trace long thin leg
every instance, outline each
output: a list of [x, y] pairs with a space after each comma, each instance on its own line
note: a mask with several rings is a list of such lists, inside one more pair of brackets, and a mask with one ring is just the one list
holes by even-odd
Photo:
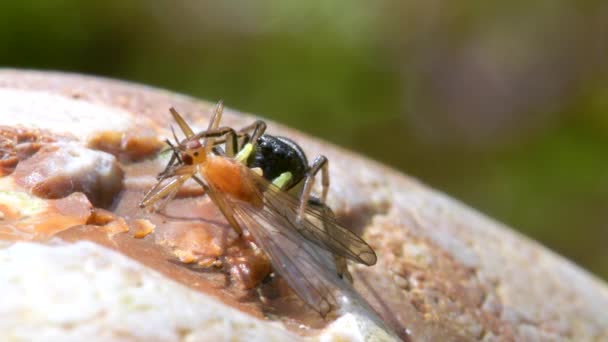
[[326, 157], [321, 155], [316, 158], [309, 170], [308, 170], [304, 179], [304, 184], [300, 196], [300, 206], [298, 210], [297, 222], [301, 221], [304, 216], [311, 194], [315, 177], [320, 170], [322, 173], [322, 187], [321, 204], [324, 205], [326, 200], [330, 182], [329, 180], [328, 161]]
[[[228, 157], [234, 157], [242, 148], [245, 143], [252, 142], [253, 146], [257, 143], [257, 139], [262, 135], [263, 135], [266, 129], [266, 123], [261, 120], [256, 120], [255, 122], [237, 131], [229, 127], [224, 127], [203, 131], [193, 135], [188, 139], [181, 142], [183, 143], [187, 140], [200, 139], [210, 137], [214, 138], [214, 145], [216, 146], [225, 143], [225, 152]], [[247, 132], [253, 132], [251, 135]], [[239, 141], [240, 138], [243, 141]]]
[[[352, 283], [352, 276], [349, 272], [347, 266], [347, 261], [344, 257], [334, 254], [333, 256], [336, 267], [337, 274], [342, 278]], [[335, 218], [335, 215], [332, 210], [328, 206], [323, 203], [321, 203], [319, 198], [313, 197], [308, 201], [307, 206], [313, 208], [317, 211], [321, 212], [323, 217], [328, 218]], [[339, 236], [335, 235], [336, 231], [331, 229], [327, 224], [326, 226], [326, 221], [322, 220], [323, 228], [327, 234], [332, 236], [338, 240]]]
[[353, 280], [352, 276], [348, 270], [346, 258], [334, 254], [334, 259], [336, 266], [337, 272], [340, 277], [347, 280], [348, 282], [352, 284]]
[[155, 203], [161, 199], [166, 196], [173, 197], [181, 186], [190, 176], [188, 175], [183, 175], [173, 179], [166, 184], [161, 187], [162, 181], [160, 181], [149, 191], [145, 195], [143, 200], [139, 204], [139, 208], [144, 208], [151, 205]]
[[157, 175], [157, 180], [161, 181], [169, 177], [169, 175], [175, 165], [181, 164], [183, 163], [179, 154], [176, 147], [167, 139], [165, 142], [168, 146], [169, 144], [169, 149], [171, 149], [172, 153], [171, 157], [165, 168], [162, 172]]
[[236, 132], [232, 128], [228, 127], [222, 127], [200, 132], [192, 136], [190, 140], [195, 139], [208, 138], [223, 138], [222, 141], [215, 139], [213, 142], [214, 146], [225, 142], [225, 149], [226, 155], [230, 157], [234, 156], [236, 150], [238, 145], [238, 137]]
[[[321, 212], [322, 210], [324, 216], [334, 217], [334, 213], [325, 203], [330, 183], [329, 179], [328, 164], [328, 159], [324, 156], [318, 156], [307, 173], [304, 186], [300, 198], [300, 205], [297, 220], [301, 220], [308, 206], [316, 206]], [[353, 280], [352, 276], [348, 270], [346, 258], [333, 254], [338, 276], [346, 280], [352, 284]], [[321, 198], [316, 201], [310, 198], [314, 178], [318, 173], [321, 170], [322, 193]], [[333, 231], [324, 224], [323, 227], [328, 234], [333, 234]]]
[[[171, 106], [170, 112], [184, 134], [187, 140], [196, 137], [192, 129], [178, 112]], [[214, 130], [218, 128], [220, 123], [223, 112], [223, 101], [220, 100], [217, 104], [214, 110], [214, 113], [211, 118], [209, 123], [208, 128], [205, 132]], [[207, 136], [202, 143], [205, 149], [206, 154], [213, 148], [214, 144], [214, 140], [212, 136]], [[198, 137], [199, 139], [203, 137]]]
[[[256, 120], [251, 126], [252, 126], [253, 132], [251, 135], [251, 143], [256, 144], [258, 139], [265, 133], [267, 126], [265, 122], [261, 120]], [[250, 128], [248, 127], [250, 126], [246, 127], [244, 128]]]
[[[221, 134], [217, 136], [210, 135], [204, 133], [218, 129], [223, 113], [223, 101], [220, 100], [217, 104], [206, 131], [195, 134], [179, 113], [174, 108], [170, 108], [171, 113], [185, 135], [187, 140], [194, 139], [200, 139], [205, 138], [202, 144], [207, 152], [211, 151], [215, 146], [222, 143], [226, 144], [225, 148], [227, 156], [232, 157], [238, 153], [246, 143], [251, 142], [255, 145], [259, 137], [263, 135], [266, 129], [266, 123], [261, 120], [257, 120], [253, 123], [240, 129], [238, 133], [228, 134], [222, 138]], [[239, 139], [243, 140], [239, 145]], [[249, 132], [252, 132], [250, 137]]]
[[257, 144], [257, 140], [265, 133], [267, 127], [266, 123], [262, 120], [256, 120], [255, 122], [240, 129], [237, 133], [237, 143], [236, 148], [234, 151], [234, 156], [248, 143], [252, 143], [253, 147]]
[[[233, 147], [229, 148], [227, 145], [224, 149], [228, 152], [232, 152], [232, 154], [236, 154], [241, 149], [244, 144], [250, 140], [250, 136], [246, 133], [242, 133], [237, 131], [236, 134], [236, 140], [232, 144]], [[217, 151], [218, 146], [223, 144], [227, 144], [227, 140], [232, 139], [232, 137], [219, 137], [214, 139], [214, 153], [218, 154]], [[227, 152], [222, 154], [228, 154]]]

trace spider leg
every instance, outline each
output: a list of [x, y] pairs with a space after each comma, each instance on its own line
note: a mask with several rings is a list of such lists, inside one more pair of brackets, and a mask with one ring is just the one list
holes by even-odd
[[338, 276], [342, 278], [347, 280], [348, 282], [352, 284], [353, 283], [353, 279], [351, 274], [348, 270], [347, 266], [347, 262], [346, 258], [333, 254]]
[[[213, 138], [213, 144], [212, 151], [219, 155], [226, 155], [232, 157], [236, 151], [236, 147], [238, 144], [238, 134], [230, 127], [222, 127], [218, 128], [211, 129], [194, 134], [189, 138], [185, 139], [178, 144], [183, 145], [188, 141], [200, 139]], [[220, 152], [218, 145], [222, 145], [220, 144], [225, 144], [225, 152]]]
[[321, 171], [322, 194], [320, 199], [321, 205], [325, 206], [325, 203], [330, 183], [329, 179], [328, 160], [325, 156], [321, 155], [316, 158], [304, 177], [304, 185], [300, 194], [300, 206], [298, 210], [297, 221], [300, 222], [303, 218], [308, 204], [311, 197], [312, 189], [314, 184], [315, 176]]
[[[333, 211], [325, 204], [330, 182], [329, 178], [328, 161], [326, 157], [321, 155], [316, 158], [308, 170], [304, 179], [304, 185], [300, 194], [300, 205], [298, 211], [298, 215], [296, 219], [298, 222], [303, 219], [308, 206], [316, 206], [324, 215], [333, 217], [334, 215]], [[334, 259], [338, 275], [342, 278], [344, 278], [352, 284], [352, 276], [349, 272], [347, 266], [347, 262], [345, 258], [334, 254]], [[321, 172], [322, 193], [320, 198], [311, 197], [312, 190], [314, 183], [314, 179], [319, 172]], [[329, 235], [333, 232], [328, 227], [324, 226], [324, 228]]]
[[[338, 276], [346, 280], [351, 283], [353, 282], [352, 276], [348, 270], [347, 266], [347, 262], [346, 258], [335, 254], [333, 256]], [[314, 209], [322, 213], [324, 217], [328, 217], [335, 218], [335, 215], [331, 209], [326, 204], [322, 203], [320, 199], [316, 197], [311, 197], [308, 201], [307, 206], [316, 208]], [[323, 228], [328, 235], [335, 236], [333, 230], [325, 224], [325, 221], [323, 221]]]
[[244, 127], [239, 130], [239, 133], [247, 134], [252, 133], [252, 136], [256, 136], [256, 133], [258, 138], [264, 133], [267, 127], [266, 123], [262, 120], [256, 120], [251, 124]]
[[[232, 157], [236, 154], [238, 146], [238, 136], [236, 132], [232, 128], [228, 127], [220, 127], [222, 128], [213, 129], [206, 131], [200, 132], [194, 136], [199, 136], [214, 137], [223, 138], [220, 140], [218, 139], [214, 140], [214, 146], [220, 145], [221, 143], [225, 143], [225, 153], [228, 157]], [[216, 132], [218, 134], [212, 134]]]
[[238, 138], [240, 139], [236, 153], [242, 149], [247, 143], [251, 143], [255, 146], [257, 144], [257, 140], [265, 133], [267, 127], [266, 123], [262, 120], [256, 120], [255, 122], [242, 128], [238, 132]]
[[[265, 122], [261, 120], [256, 120], [255, 122], [237, 131], [229, 127], [223, 127], [200, 132], [194, 135], [189, 139], [198, 139], [210, 137], [214, 138], [214, 146], [225, 144], [225, 155], [229, 157], [234, 157], [243, 148], [245, 144], [250, 143], [255, 146], [259, 137], [264, 134], [267, 126]], [[219, 152], [218, 148], [213, 151]]]

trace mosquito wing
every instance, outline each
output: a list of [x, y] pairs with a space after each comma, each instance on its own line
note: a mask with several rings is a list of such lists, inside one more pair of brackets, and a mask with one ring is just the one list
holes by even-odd
[[[300, 298], [322, 315], [324, 315], [337, 305], [336, 293], [347, 293], [350, 285], [339, 277], [333, 254], [344, 256], [367, 264], [375, 263], [375, 253], [364, 241], [329, 217], [324, 216], [319, 212], [311, 209], [307, 211], [307, 217], [302, 223], [295, 223], [299, 203], [290, 195], [281, 191], [243, 165], [239, 165], [242, 169], [240, 185], [245, 193], [251, 194], [260, 201], [242, 201], [225, 195], [212, 184], [206, 184], [229, 205], [242, 226], [246, 227], [260, 248], [262, 248], [270, 259], [275, 271], [283, 277]], [[317, 224], [307, 218], [314, 219]]]
[[251, 180], [257, 189], [263, 189], [264, 207], [267, 217], [280, 216], [287, 227], [297, 231], [306, 239], [327, 250], [334, 254], [368, 266], [375, 265], [377, 257], [373, 249], [361, 238], [351, 231], [340, 224], [333, 215], [329, 215], [319, 208], [308, 205], [302, 220], [297, 220], [299, 205], [298, 199], [288, 193], [282, 191], [262, 177], [249, 171]]
[[244, 202], [234, 203], [234, 211], [239, 221], [246, 227], [258, 246], [262, 248], [271, 261], [274, 270], [284, 279], [300, 298], [320, 314], [324, 316], [337, 306], [337, 291], [348, 285], [338, 277], [337, 272], [332, 255], [327, 251], [304, 239], [298, 232], [286, 227], [288, 223], [279, 217], [272, 215], [267, 211], [257, 209]]

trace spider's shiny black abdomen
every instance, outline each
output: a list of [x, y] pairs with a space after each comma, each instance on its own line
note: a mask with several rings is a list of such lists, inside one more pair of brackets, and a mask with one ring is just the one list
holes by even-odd
[[248, 168], [259, 168], [263, 171], [263, 175], [267, 180], [271, 181], [285, 172], [290, 171], [293, 177], [291, 182], [287, 186], [288, 188], [298, 183], [305, 175], [308, 170], [308, 162], [305, 154], [301, 148], [294, 142], [288, 138], [264, 134], [258, 140], [254, 150], [249, 157], [247, 161]]

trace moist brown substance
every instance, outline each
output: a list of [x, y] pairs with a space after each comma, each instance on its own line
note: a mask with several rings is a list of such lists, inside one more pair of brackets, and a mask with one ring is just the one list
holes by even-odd
[[151, 156], [158, 152], [165, 145], [159, 140], [155, 131], [148, 129], [143, 132], [137, 132], [137, 134], [130, 132], [102, 131], [88, 139], [88, 147], [115, 155], [120, 160], [124, 162], [133, 161], [138, 161]]
[[21, 216], [17, 208], [0, 205], [0, 213], [2, 213], [0, 220], [0, 240], [14, 241], [27, 240], [45, 241], [56, 234], [71, 227], [85, 223], [89, 218], [91, 210], [91, 205], [85, 196], [81, 193], [74, 193], [64, 198], [55, 200], [47, 200], [48, 208], [39, 215], [29, 216]]

